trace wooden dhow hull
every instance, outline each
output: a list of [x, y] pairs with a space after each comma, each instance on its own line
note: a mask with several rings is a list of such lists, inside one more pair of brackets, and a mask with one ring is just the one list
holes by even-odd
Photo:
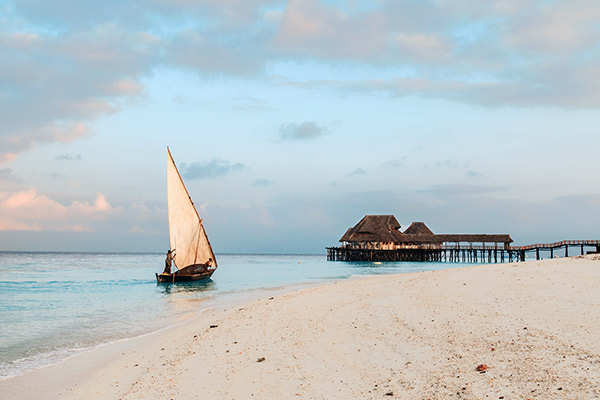
[[204, 264], [194, 264], [181, 269], [171, 274], [162, 273], [160, 274], [156, 274], [156, 278], [158, 283], [167, 283], [178, 282], [193, 281], [209, 279], [217, 268], [209, 268]]

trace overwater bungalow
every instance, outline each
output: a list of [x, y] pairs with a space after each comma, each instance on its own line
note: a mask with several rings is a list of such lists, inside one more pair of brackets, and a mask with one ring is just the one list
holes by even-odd
[[328, 248], [328, 260], [359, 261], [441, 261], [446, 259], [447, 251], [466, 250], [477, 256], [477, 251], [508, 250], [512, 241], [510, 234], [435, 234], [428, 228], [424, 222], [414, 222], [402, 233], [401, 226], [394, 215], [366, 215], [353, 227], [348, 229], [344, 235], [340, 238], [341, 246]]

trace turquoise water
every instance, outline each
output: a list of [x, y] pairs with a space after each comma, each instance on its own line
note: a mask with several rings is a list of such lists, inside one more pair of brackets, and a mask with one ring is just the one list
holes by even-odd
[[210, 281], [157, 285], [154, 272], [161, 272], [164, 265], [164, 255], [147, 253], [116, 254], [100, 253], [46, 253], [0, 252], [0, 379], [22, 374], [27, 371], [57, 362], [69, 356], [105, 343], [154, 331], [200, 311], [221, 298], [262, 289], [347, 278], [358, 275], [399, 273], [448, 268], [458, 266], [450, 263], [362, 263], [327, 262], [325, 255], [216, 255], [220, 266]]

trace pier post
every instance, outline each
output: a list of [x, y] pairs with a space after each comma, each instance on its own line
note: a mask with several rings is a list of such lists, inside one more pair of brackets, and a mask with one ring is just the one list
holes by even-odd
[[539, 247], [536, 247], [536, 260], [540, 260], [540, 251]]
[[568, 244], [565, 244], [565, 257], [566, 257], [570, 256], [568, 254]]

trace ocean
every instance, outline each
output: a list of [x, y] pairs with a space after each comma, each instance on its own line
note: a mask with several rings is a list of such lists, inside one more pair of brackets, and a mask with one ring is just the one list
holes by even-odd
[[266, 289], [344, 279], [365, 275], [400, 273], [451, 268], [460, 265], [447, 263], [402, 263], [328, 262], [325, 255], [305, 255], [225, 254], [217, 255], [219, 267], [210, 281], [167, 284], [157, 284], [154, 273], [161, 272], [164, 266], [164, 253], [84, 253], [62, 252], [0, 252], [0, 380], [61, 361], [70, 356], [108, 343], [149, 333], [186, 319], [228, 298], [243, 296]]

